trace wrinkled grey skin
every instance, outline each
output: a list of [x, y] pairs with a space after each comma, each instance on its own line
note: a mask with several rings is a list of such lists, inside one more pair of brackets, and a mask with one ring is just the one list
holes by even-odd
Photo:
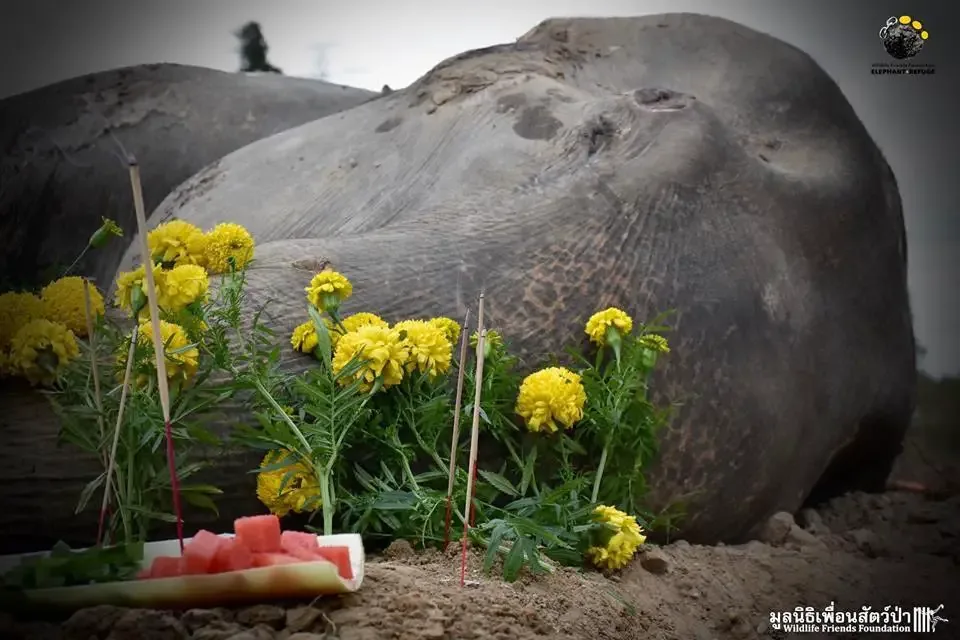
[[[914, 344], [907, 294], [904, 229], [897, 186], [891, 170], [839, 89], [808, 55], [784, 43], [725, 20], [686, 13], [635, 18], [549, 20], [511, 44], [467, 53], [444, 62], [411, 87], [330, 118], [307, 124], [245, 147], [191, 179], [159, 205], [153, 223], [177, 216], [206, 227], [229, 219], [247, 225], [258, 241], [256, 264], [248, 274], [254, 303], [272, 299], [272, 322], [284, 333], [306, 318], [304, 294], [312, 263], [327, 259], [356, 283], [345, 311], [375, 310], [389, 319], [439, 314], [459, 318], [485, 287], [488, 319], [534, 367], [537, 357], [583, 337], [583, 322], [596, 310], [616, 304], [641, 320], [674, 308], [672, 350], [655, 382], [662, 397], [685, 401], [662, 441], [660, 461], [647, 471], [655, 507], [683, 502], [688, 514], [677, 535], [701, 542], [741, 540], [772, 512], [797, 509], [839, 453], [859, 463], [832, 477], [831, 486], [881, 488], [899, 447], [913, 406]], [[233, 456], [220, 460], [223, 520], [255, 507], [249, 470], [255, 458]]]
[[107, 287], [136, 226], [129, 177], [120, 145], [140, 162], [146, 209], [151, 212], [171, 190], [208, 164], [253, 141], [354, 106], [375, 97], [376, 93], [313, 80], [228, 73], [198, 67], [164, 64], [118, 69], [72, 79], [0, 101], [0, 147], [3, 151], [0, 176], [0, 269], [6, 277], [29, 282], [41, 267], [52, 263], [71, 264], [105, 216], [118, 220], [127, 232], [125, 239], [91, 255], [78, 266], [78, 272], [93, 276]]

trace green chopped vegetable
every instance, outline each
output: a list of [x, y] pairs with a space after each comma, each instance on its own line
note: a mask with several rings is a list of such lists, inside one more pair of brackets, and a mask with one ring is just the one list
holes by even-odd
[[50, 556], [26, 558], [17, 566], [0, 576], [0, 584], [4, 589], [21, 590], [63, 587], [120, 581], [133, 578], [141, 566], [143, 555], [143, 543], [74, 550], [61, 541], [51, 549]]

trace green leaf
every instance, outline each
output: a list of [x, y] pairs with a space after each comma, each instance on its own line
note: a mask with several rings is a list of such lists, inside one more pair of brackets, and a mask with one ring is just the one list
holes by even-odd
[[190, 505], [213, 512], [215, 516], [219, 517], [219, 511], [215, 503], [212, 499], [209, 494], [190, 492], [185, 492], [181, 494], [183, 498]]
[[521, 494], [518, 491], [506, 478], [499, 474], [483, 470], [478, 470], [478, 474], [491, 485], [499, 491], [512, 497], [517, 497]]
[[506, 582], [511, 583], [515, 581], [519, 576], [524, 564], [525, 551], [522, 538], [514, 541], [512, 547], [504, 560], [503, 571], [503, 576]]

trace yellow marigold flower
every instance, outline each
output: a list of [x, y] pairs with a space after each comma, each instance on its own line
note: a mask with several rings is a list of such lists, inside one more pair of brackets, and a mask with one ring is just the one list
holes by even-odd
[[[50, 320], [62, 323], [78, 337], [86, 337], [88, 334], [86, 318], [84, 288], [86, 284], [83, 278], [79, 276], [66, 276], [49, 284], [42, 289], [40, 296], [44, 306], [44, 316]], [[105, 311], [104, 301], [102, 295], [93, 284], [89, 282], [89, 291], [91, 307], [91, 313], [94, 319], [103, 315]]]
[[[359, 312], [342, 319], [343, 328], [348, 332], [355, 331], [361, 327], [371, 325], [388, 328], [389, 324], [384, 320], [375, 314], [366, 312]], [[324, 322], [330, 335], [331, 345], [334, 349], [343, 333], [339, 327], [337, 327], [331, 319], [325, 317]]]
[[586, 323], [585, 330], [591, 341], [601, 347], [605, 345], [607, 341], [607, 331], [611, 327], [618, 331], [622, 336], [631, 333], [633, 326], [633, 321], [631, 317], [623, 311], [615, 307], [611, 307], [593, 314]]
[[586, 554], [593, 564], [601, 569], [614, 570], [626, 566], [646, 539], [634, 516], [630, 516], [614, 507], [599, 505], [594, 509], [594, 516], [597, 521], [610, 525], [616, 529], [605, 546], [595, 546], [588, 549]]
[[528, 429], [533, 432], [544, 430], [555, 433], [558, 429], [558, 423], [568, 429], [583, 417], [583, 410], [586, 400], [585, 392], [581, 382], [580, 376], [562, 367], [549, 367], [528, 375], [521, 384], [517, 400], [516, 411], [524, 420]]
[[446, 337], [451, 345], [457, 345], [460, 337], [461, 327], [457, 322], [447, 317], [441, 317], [430, 318], [429, 322], [438, 326], [443, 330]]
[[254, 240], [248, 230], [239, 224], [231, 223], [220, 223], [206, 234], [204, 252], [205, 266], [214, 274], [224, 273], [230, 271], [230, 258], [233, 258], [237, 270], [243, 269], [252, 258], [254, 253]]
[[[136, 290], [142, 291], [144, 302], [148, 296], [145, 278], [145, 269], [142, 265], [133, 271], [123, 272], [118, 275], [114, 302], [115, 306], [132, 314], [135, 303], [133, 297]], [[158, 290], [162, 289], [166, 272], [156, 264], [153, 268], [154, 283]], [[148, 308], [145, 304], [140, 310], [141, 317], [147, 317]]]
[[[195, 375], [199, 365], [199, 350], [195, 345], [185, 350], [191, 343], [185, 330], [180, 325], [161, 320], [160, 325], [161, 338], [165, 347], [167, 379], [179, 378], [185, 381], [189, 380]], [[152, 321], [148, 320], [140, 324], [137, 334], [137, 344], [153, 347], [153, 326]]]
[[202, 264], [204, 258], [205, 236], [200, 228], [188, 222], [181, 220], [173, 220], [161, 224], [148, 233], [148, 243], [152, 260], [160, 263], [166, 267], [175, 266], [183, 264]]
[[45, 310], [44, 305], [39, 297], [30, 293], [20, 292], [7, 292], [0, 295], [0, 349], [7, 347], [20, 328], [32, 320], [43, 318]]
[[338, 272], [328, 269], [316, 274], [312, 279], [309, 286], [305, 288], [308, 301], [319, 310], [323, 311], [338, 308], [340, 303], [352, 295], [352, 285], [348, 279]]
[[[298, 461], [281, 468], [259, 472], [257, 476], [257, 497], [273, 513], [280, 518], [292, 511], [300, 514], [309, 504], [311, 512], [320, 507], [320, 488], [316, 477], [306, 465]], [[282, 462], [290, 456], [290, 452], [286, 450], [276, 450], [267, 452], [259, 467], [265, 468]], [[288, 479], [284, 485], [284, 478]]]
[[[362, 381], [361, 389], [366, 392], [370, 390], [378, 377], [382, 379], [383, 389], [400, 383], [403, 376], [404, 366], [409, 356], [409, 347], [401, 341], [398, 330], [369, 324], [347, 333], [339, 339], [331, 362], [335, 372], [339, 372], [358, 354], [367, 363], [355, 374], [354, 378]], [[352, 380], [342, 379], [344, 386]]]
[[409, 351], [408, 359], [405, 365], [408, 371], [416, 370], [434, 377], [449, 370], [452, 358], [452, 345], [441, 326], [430, 321], [418, 320], [408, 320], [395, 324], [394, 329], [404, 335], [403, 340]]
[[170, 313], [177, 313], [195, 302], [204, 303], [207, 299], [209, 288], [209, 281], [207, 273], [203, 267], [193, 264], [181, 264], [164, 273], [162, 281], [158, 286], [158, 303], [161, 308]]
[[79, 348], [73, 332], [63, 324], [44, 319], [35, 319], [21, 327], [13, 339], [10, 352], [10, 363], [15, 370], [23, 375], [33, 384], [49, 384], [55, 381], [69, 363], [79, 355]]
[[293, 331], [291, 338], [291, 344], [294, 350], [303, 353], [312, 354], [318, 345], [318, 338], [313, 321], [307, 321], [297, 326]]
[[365, 312], [359, 312], [343, 318], [342, 322], [344, 327], [348, 332], [355, 331], [361, 327], [370, 325], [377, 326], [384, 328], [388, 328], [389, 324], [376, 314]]
[[660, 335], [650, 333], [652, 334], [645, 334], [639, 339], [639, 343], [644, 347], [653, 351], [664, 353], [669, 353], [670, 351], [669, 345], [667, 339]]

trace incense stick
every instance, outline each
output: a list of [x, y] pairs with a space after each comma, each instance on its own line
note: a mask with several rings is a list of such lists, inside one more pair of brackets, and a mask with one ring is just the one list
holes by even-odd
[[479, 432], [480, 410], [480, 403], [482, 390], [484, 357], [484, 346], [486, 338], [486, 330], [483, 325], [484, 295], [482, 291], [479, 298], [478, 323], [477, 360], [475, 378], [475, 388], [468, 470], [467, 488], [465, 501], [464, 518], [464, 525], [461, 543], [461, 568], [460, 583], [462, 588], [465, 583], [467, 552], [467, 537], [473, 506], [473, 495], [476, 475], [477, 451]]
[[457, 455], [460, 427], [460, 417], [462, 406], [462, 399], [468, 338], [469, 308], [465, 315], [461, 333], [458, 378], [455, 401], [453, 430], [450, 453], [449, 472], [446, 502], [445, 530], [444, 539], [444, 552], [449, 545], [452, 510], [452, 498], [455, 480]]
[[117, 417], [105, 480], [103, 498], [101, 506], [97, 545], [101, 544], [105, 518], [111, 489], [112, 476], [115, 468], [119, 438], [130, 381], [135, 353], [138, 329], [137, 325], [134, 325], [131, 336], [122, 388]]
[[135, 159], [131, 156], [129, 160], [129, 168], [140, 240], [149, 308], [153, 333], [153, 341], [156, 363], [158, 386], [164, 422], [167, 460], [173, 494], [173, 503], [177, 524], [178, 541], [182, 553], [184, 544], [183, 539], [183, 521], [180, 503], [179, 482], [176, 470], [175, 453], [170, 420], [170, 401], [166, 367], [164, 346], [160, 329], [160, 322], [153, 268], [148, 239], [148, 233], [139, 168]]

